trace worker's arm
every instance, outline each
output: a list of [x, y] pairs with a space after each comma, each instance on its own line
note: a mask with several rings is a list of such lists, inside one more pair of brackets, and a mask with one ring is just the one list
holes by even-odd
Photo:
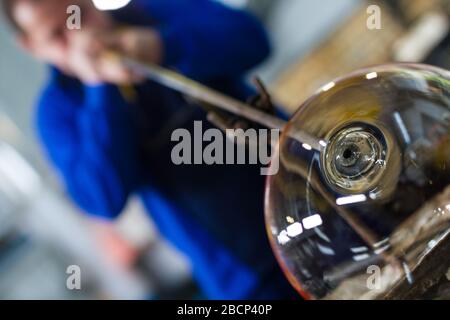
[[151, 16], [159, 22], [157, 26], [162, 39], [164, 56], [163, 60], [165, 65], [176, 68], [187, 76], [203, 81], [207, 81], [217, 78], [241, 76], [244, 72], [260, 63], [268, 56], [270, 49], [268, 38], [264, 28], [256, 18], [247, 12], [227, 7], [214, 0], [153, 0], [151, 1], [138, 1], [139, 5], [145, 6]]
[[47, 151], [49, 157], [62, 176], [68, 192], [75, 202], [88, 213], [107, 218], [115, 217], [122, 211], [129, 193], [135, 188], [138, 182], [136, 149], [134, 134], [129, 117], [128, 111], [117, 89], [111, 86], [105, 85], [94, 87], [84, 87], [84, 98], [76, 98], [76, 94], [63, 89], [54, 82], [47, 89], [40, 100], [37, 117], [39, 133]]

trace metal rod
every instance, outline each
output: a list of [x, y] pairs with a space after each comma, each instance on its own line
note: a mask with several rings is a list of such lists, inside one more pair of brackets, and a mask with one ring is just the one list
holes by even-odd
[[[202, 84], [186, 77], [176, 72], [154, 64], [143, 63], [127, 57], [115, 55], [118, 58], [125, 64], [133, 70], [153, 81], [184, 94], [193, 98], [247, 119], [272, 129], [278, 129], [282, 131], [287, 122], [277, 117], [270, 115], [238, 100], [225, 95]], [[317, 139], [304, 131], [296, 129], [291, 135], [291, 137], [305, 144], [308, 144], [313, 149], [320, 151], [322, 147]]]

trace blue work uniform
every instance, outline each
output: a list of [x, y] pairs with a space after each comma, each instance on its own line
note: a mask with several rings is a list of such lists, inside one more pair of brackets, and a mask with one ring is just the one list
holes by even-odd
[[[260, 165], [174, 165], [171, 159], [171, 152], [175, 143], [171, 141], [171, 134], [175, 128], [185, 128], [192, 132], [195, 120], [203, 121], [204, 131], [210, 127], [202, 109], [188, 104], [178, 93], [150, 81], [135, 86], [129, 95], [115, 86], [107, 84], [88, 86], [52, 68], [51, 77], [39, 101], [37, 111], [37, 127], [48, 156], [62, 177], [69, 195], [80, 208], [94, 216], [111, 219], [117, 217], [123, 209], [130, 195], [139, 194], [162, 235], [190, 259], [194, 276], [206, 296], [215, 299], [250, 299], [289, 298], [296, 296], [282, 274], [273, 256], [265, 231], [263, 208], [264, 177], [260, 175]], [[251, 15], [243, 11], [232, 9], [212, 0], [134, 0], [129, 6], [113, 13], [115, 19], [126, 24], [151, 26], [159, 31], [165, 48], [164, 66], [169, 67], [234, 97], [244, 100], [252, 93], [242, 80], [243, 73], [265, 59], [270, 50], [266, 34], [259, 22]]]

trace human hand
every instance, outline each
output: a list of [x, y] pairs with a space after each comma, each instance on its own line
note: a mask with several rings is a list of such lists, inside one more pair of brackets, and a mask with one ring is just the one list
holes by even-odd
[[162, 60], [162, 44], [159, 35], [155, 30], [147, 28], [132, 28], [127, 27], [117, 31], [105, 33], [92, 30], [84, 30], [75, 32], [70, 39], [69, 60], [68, 72], [79, 79], [83, 82], [89, 84], [93, 84], [105, 82], [116, 84], [140, 82], [144, 78], [129, 68], [119, 59], [108, 53], [114, 53], [135, 59], [139, 61], [159, 64]]

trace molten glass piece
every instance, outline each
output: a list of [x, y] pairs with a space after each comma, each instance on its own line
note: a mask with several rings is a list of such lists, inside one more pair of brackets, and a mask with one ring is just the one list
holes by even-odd
[[[310, 299], [392, 299], [421, 298], [430, 299], [450, 297], [450, 72], [426, 65], [395, 64], [375, 67], [358, 71], [328, 84], [302, 105], [292, 118], [283, 132], [275, 156], [279, 156], [279, 173], [268, 178], [266, 194], [266, 223], [273, 249], [288, 279], [303, 297]], [[300, 129], [320, 139], [321, 151], [295, 139], [295, 132]]]

